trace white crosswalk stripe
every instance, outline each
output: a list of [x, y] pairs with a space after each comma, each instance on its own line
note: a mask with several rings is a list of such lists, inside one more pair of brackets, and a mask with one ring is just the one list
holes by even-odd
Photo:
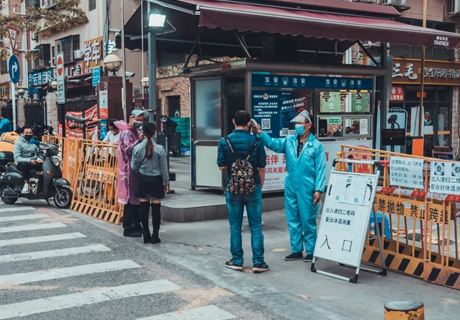
[[35, 208], [33, 207], [28, 206], [20, 207], [11, 207], [11, 206], [9, 207], [0, 209], [0, 213], [8, 212], [19, 212], [35, 210]]
[[126, 298], [143, 296], [172, 291], [182, 289], [168, 280], [156, 280], [147, 282], [104, 288], [83, 292], [45, 298], [10, 304], [0, 306], [0, 319], [6, 319], [16, 317], [21, 317], [48, 312], [72, 308], [98, 303]]
[[0, 223], [3, 222], [19, 221], [26, 220], [42, 219], [49, 218], [50, 216], [46, 214], [32, 214], [28, 215], [20, 215], [4, 217], [0, 217]]
[[0, 228], [0, 233], [9, 233], [16, 232], [29, 231], [40, 230], [58, 228], [66, 227], [66, 225], [62, 223], [44, 223], [42, 224], [37, 224], [18, 226], [8, 227], [4, 227]]
[[68, 256], [81, 254], [99, 252], [103, 252], [110, 251], [110, 249], [103, 245], [98, 244], [96, 245], [92, 245], [81, 247], [70, 248], [53, 250], [34, 252], [24, 253], [5, 255], [0, 255], [0, 264], [3, 263], [35, 260], [47, 258]]
[[0, 240], [0, 247], [4, 247], [16, 245], [31, 244], [48, 242], [66, 240], [76, 239], [81, 238], [85, 238], [85, 235], [77, 232], [78, 233], [72, 233], [62, 234], [43, 236], [34, 237], [20, 238], [4, 240]]
[[213, 305], [202, 307], [194, 309], [187, 310], [180, 312], [175, 312], [149, 317], [138, 319], [139, 320], [222, 320], [233, 319], [236, 317], [231, 314]]
[[26, 273], [15, 274], [0, 276], [0, 284], [20, 284], [31, 283], [40, 281], [58, 279], [83, 275], [93, 274], [130, 269], [141, 268], [138, 264], [130, 260], [123, 260], [119, 261], [108, 262], [104, 263], [92, 264], [78, 266], [38, 271]]

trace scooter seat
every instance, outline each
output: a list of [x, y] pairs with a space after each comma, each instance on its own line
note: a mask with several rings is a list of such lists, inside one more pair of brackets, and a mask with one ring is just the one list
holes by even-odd
[[18, 173], [22, 175], [22, 172], [21, 171], [17, 169], [16, 165], [15, 165], [11, 163], [7, 165], [7, 170], [13, 172]]

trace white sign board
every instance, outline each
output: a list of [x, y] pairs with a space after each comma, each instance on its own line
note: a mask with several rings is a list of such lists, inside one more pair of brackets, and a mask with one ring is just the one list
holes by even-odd
[[275, 191], [284, 190], [285, 183], [285, 179], [287, 174], [286, 163], [286, 159], [285, 154], [278, 154], [273, 151], [269, 149], [265, 148], [266, 156], [265, 181], [263, 191]]
[[329, 260], [344, 264], [348, 266], [359, 267], [361, 260], [371, 212], [374, 200], [377, 184], [377, 176], [369, 174], [363, 174], [340, 172], [331, 172], [325, 200], [323, 205], [321, 221], [319, 229], [314, 253], [315, 257]]
[[414, 159], [398, 157], [391, 157], [390, 164], [390, 186], [399, 186], [411, 188], [424, 189], [423, 168], [424, 163], [423, 159]]
[[65, 82], [64, 61], [64, 55], [61, 51], [61, 53], [56, 54], [56, 69], [57, 91], [57, 103], [60, 104], [65, 104], [66, 100], [65, 93]]
[[455, 195], [460, 195], [460, 162], [436, 162], [431, 162], [430, 187], [430, 192], [435, 193]]

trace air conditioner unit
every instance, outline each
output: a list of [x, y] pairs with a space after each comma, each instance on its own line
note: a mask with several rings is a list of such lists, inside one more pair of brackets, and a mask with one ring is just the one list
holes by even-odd
[[460, 14], [460, 0], [449, 0], [448, 6], [449, 10], [449, 14], [453, 15]]
[[79, 50], [75, 50], [73, 54], [74, 61], [75, 60], [83, 59], [84, 54], [83, 51]]
[[400, 6], [407, 6], [407, 0], [383, 0], [383, 4], [389, 5]]
[[54, 56], [50, 61], [50, 65], [53, 67], [57, 66], [56, 65], [55, 60], [56, 62], [56, 58]]

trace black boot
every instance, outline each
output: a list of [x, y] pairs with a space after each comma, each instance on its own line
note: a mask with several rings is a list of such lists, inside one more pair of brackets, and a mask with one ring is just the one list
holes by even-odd
[[133, 226], [133, 212], [136, 212], [136, 206], [132, 205], [133, 204], [127, 203], [124, 208], [123, 227], [124, 230], [123, 235], [126, 237], [140, 237], [143, 235], [137, 231]]
[[133, 225], [135, 230], [142, 234], [143, 233], [143, 229], [141, 225], [140, 209], [140, 205], [134, 205], [133, 207], [133, 211], [132, 215]]
[[161, 221], [161, 204], [152, 204], [152, 219], [153, 227], [152, 242], [153, 244], [160, 243], [161, 243], [161, 241], [159, 237], [159, 233]]
[[144, 244], [149, 243], [152, 241], [152, 237], [151, 237], [149, 228], [148, 224], [150, 209], [150, 202], [141, 202], [140, 207], [140, 220], [142, 224], [143, 228], [143, 230]]

